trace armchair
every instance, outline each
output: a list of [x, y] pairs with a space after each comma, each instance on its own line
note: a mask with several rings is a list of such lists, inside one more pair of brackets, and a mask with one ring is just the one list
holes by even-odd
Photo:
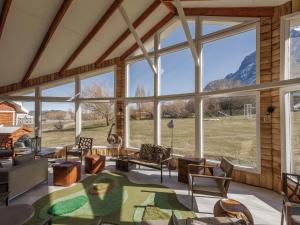
[[[220, 165], [214, 166], [201, 165], [191, 164], [188, 165], [189, 175], [189, 195], [191, 191], [191, 204], [193, 209], [193, 197], [194, 193], [197, 194], [212, 195], [214, 196], [227, 197], [227, 193], [229, 188], [230, 183], [233, 169], [234, 166], [226, 159], [222, 158]], [[213, 175], [206, 175], [205, 173], [207, 170]], [[195, 173], [195, 168], [198, 169], [198, 173]]]
[[13, 140], [12, 138], [4, 137], [0, 139], [0, 158], [7, 158], [11, 157], [13, 158], [15, 154], [14, 151]]
[[81, 163], [82, 165], [83, 157], [86, 156], [89, 152], [92, 153], [93, 139], [94, 138], [90, 138], [80, 137], [79, 141], [78, 146], [77, 148], [72, 148], [75, 146], [66, 146], [66, 161], [68, 160], [68, 156], [70, 155], [73, 156], [80, 157]]
[[300, 195], [299, 191], [300, 181], [300, 175], [288, 173], [282, 173], [282, 189], [283, 203], [281, 221], [281, 225], [285, 224], [284, 223], [284, 219], [285, 217], [286, 224], [289, 225], [299, 225], [300, 223]]

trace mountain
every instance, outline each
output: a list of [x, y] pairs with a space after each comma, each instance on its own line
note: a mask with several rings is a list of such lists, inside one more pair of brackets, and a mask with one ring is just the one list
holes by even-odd
[[256, 82], [256, 52], [254, 52], [248, 55], [243, 59], [241, 64], [236, 72], [228, 74], [222, 79], [212, 81], [208, 84], [205, 86], [204, 90], [206, 91], [210, 91], [214, 90], [227, 88], [253, 84]]
[[[256, 52], [252, 52], [252, 53], [246, 56], [242, 61], [237, 71], [233, 73], [228, 74], [222, 79], [212, 81], [205, 86], [204, 90], [209, 91], [218, 90], [228, 88], [238, 87], [246, 85], [255, 84], [256, 80]], [[300, 77], [300, 50], [299, 52], [300, 46], [300, 29], [293, 29], [290, 31], [291, 45], [291, 60], [290, 71], [293, 77]]]

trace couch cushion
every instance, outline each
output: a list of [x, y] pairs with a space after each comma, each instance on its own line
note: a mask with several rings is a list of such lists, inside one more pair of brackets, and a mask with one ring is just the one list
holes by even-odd
[[[211, 193], [211, 192], [218, 193], [220, 192], [219, 187], [219, 186], [218, 182], [214, 179], [207, 178], [201, 177], [194, 177], [193, 182], [193, 190], [198, 191], [204, 192]], [[190, 173], [189, 176], [189, 184], [192, 184], [192, 177]]]
[[29, 153], [31, 154], [26, 154], [21, 156], [15, 157], [14, 157], [13, 161], [13, 165], [15, 166], [30, 162], [30, 161], [34, 160], [34, 155], [35, 157], [34, 153]]
[[143, 144], [141, 145], [140, 154], [140, 159], [145, 160], [147, 160], [152, 161], [154, 148], [152, 144]]

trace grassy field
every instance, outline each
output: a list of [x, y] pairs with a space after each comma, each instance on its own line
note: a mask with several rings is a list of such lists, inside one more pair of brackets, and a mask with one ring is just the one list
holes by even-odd
[[[240, 116], [235, 116], [230, 118], [225, 118], [217, 120], [205, 120], [203, 125], [204, 131], [204, 153], [207, 158], [218, 159], [223, 156], [228, 157], [236, 163], [245, 165], [256, 166], [256, 119], [245, 119]], [[187, 119], [174, 119], [175, 128], [174, 129], [174, 152], [178, 154], [193, 155], [195, 146], [195, 121], [192, 117]], [[45, 121], [43, 127], [43, 146], [47, 146], [51, 147], [74, 143], [74, 122], [70, 121], [65, 121], [65, 125], [64, 130], [58, 131], [53, 128], [56, 121]], [[143, 143], [153, 143], [154, 129], [153, 120], [130, 120], [130, 145], [134, 147], [138, 147]], [[82, 129], [82, 136], [94, 137], [94, 145], [107, 145], [106, 138], [110, 127], [98, 121], [84, 121]], [[171, 142], [171, 131], [167, 126], [168, 120], [162, 119], [161, 142], [163, 145], [170, 146]]]

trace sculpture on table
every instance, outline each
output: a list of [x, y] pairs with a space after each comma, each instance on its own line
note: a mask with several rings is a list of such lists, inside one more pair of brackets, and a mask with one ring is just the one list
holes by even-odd
[[107, 139], [108, 143], [113, 146], [114, 150], [116, 147], [117, 151], [117, 157], [119, 158], [120, 151], [123, 141], [121, 137], [122, 136], [120, 136], [116, 134], [112, 134], [112, 130], [115, 125], [115, 123], [112, 123], [111, 127], [108, 134]]

